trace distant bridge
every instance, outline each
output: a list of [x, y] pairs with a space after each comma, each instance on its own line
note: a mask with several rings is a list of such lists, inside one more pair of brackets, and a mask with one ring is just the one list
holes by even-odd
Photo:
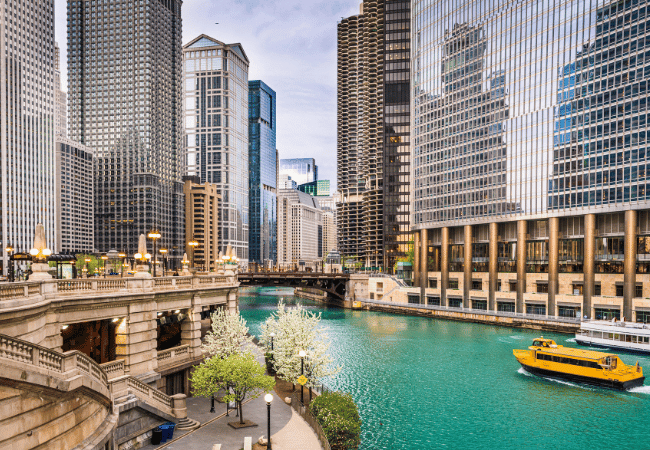
[[346, 298], [346, 293], [350, 292], [348, 284], [350, 280], [350, 275], [342, 273], [297, 272], [244, 272], [238, 274], [238, 280], [241, 286], [277, 286], [301, 288], [313, 288], [323, 290], [336, 300], [344, 302]]

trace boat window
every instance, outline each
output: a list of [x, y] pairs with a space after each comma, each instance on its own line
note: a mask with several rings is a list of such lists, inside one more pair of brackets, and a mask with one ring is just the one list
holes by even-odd
[[541, 342], [536, 340], [533, 342], [533, 346], [541, 346]]

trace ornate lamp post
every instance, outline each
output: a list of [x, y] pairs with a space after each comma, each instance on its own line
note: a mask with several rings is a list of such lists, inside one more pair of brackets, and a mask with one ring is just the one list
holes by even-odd
[[146, 238], [145, 234], [141, 234], [139, 238], [138, 253], [135, 254], [134, 257], [137, 261], [135, 278], [149, 278], [152, 276], [148, 271], [147, 260], [151, 258], [151, 254], [147, 253], [146, 244]]
[[126, 256], [127, 256], [125, 252], [120, 252], [118, 255], [121, 260], [121, 272], [120, 276], [123, 277], [124, 268], [125, 264], [125, 260]]
[[264, 398], [267, 404], [267, 427], [268, 441], [267, 450], [272, 450], [271, 443], [270, 421], [271, 411], [271, 403], [273, 399], [273, 395], [271, 393], [267, 393]]
[[108, 256], [107, 255], [103, 255], [101, 256], [102, 262], [102, 266], [103, 278], [106, 278], [106, 270], [105, 263], [106, 265], [106, 260], [108, 260]]
[[161, 237], [161, 236], [160, 232], [156, 230], [152, 230], [148, 235], [149, 238], [153, 240], [153, 275], [155, 278], [156, 274], [156, 262], [157, 258], [156, 247], [157, 239]]
[[[304, 376], [304, 359], [307, 353], [303, 350], [299, 350], [299, 355], [301, 359], [301, 375]], [[301, 402], [304, 406], [304, 387], [301, 383]]]
[[7, 273], [9, 282], [13, 282], [14, 280], [14, 265], [13, 256], [14, 248], [10, 245], [8, 245], [5, 249], [6, 252], [9, 256], [9, 260], [8, 264], [9, 264]]
[[274, 349], [274, 345], [273, 340], [274, 342], [275, 333], [273, 332], [270, 333], [271, 343], [271, 351], [275, 350]]
[[34, 245], [30, 252], [33, 261], [32, 268], [32, 273], [30, 277], [31, 280], [44, 280], [53, 278], [48, 273], [49, 267], [47, 263], [47, 259], [53, 252], [47, 247], [46, 243], [44, 227], [42, 223], [38, 223], [36, 227], [34, 241]]
[[191, 268], [194, 268], [195, 266], [194, 258], [195, 254], [195, 247], [196, 247], [200, 244], [194, 239], [193, 239], [188, 242], [188, 246], [190, 246], [191, 252]]
[[164, 248], [162, 248], [159, 250], [162, 255], [162, 274], [163, 278], [165, 276], [166, 260], [166, 256], [168, 252], [168, 249]]

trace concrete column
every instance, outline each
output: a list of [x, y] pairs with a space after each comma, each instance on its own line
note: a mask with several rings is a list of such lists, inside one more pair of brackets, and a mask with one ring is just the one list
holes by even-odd
[[421, 302], [425, 304], [429, 304], [426, 298], [426, 291], [425, 291], [428, 286], [428, 251], [429, 247], [428, 234], [428, 229], [422, 229], [421, 232], [420, 242], [421, 246], [420, 255], [421, 259], [420, 263], [421, 275], [420, 281], [421, 297]]
[[470, 308], [470, 292], [472, 285], [472, 225], [464, 225], [464, 279], [463, 300], [463, 306], [466, 308]]
[[489, 223], [489, 263], [488, 267], [489, 273], [489, 287], [488, 310], [491, 311], [495, 311], [496, 309], [495, 295], [497, 287], [498, 275], [498, 223]]
[[414, 235], [414, 252], [413, 275], [413, 286], [418, 287], [420, 283], [421, 274], [420, 267], [420, 232], [415, 230]]
[[632, 321], [632, 302], [635, 295], [636, 279], [637, 242], [636, 227], [637, 229], [637, 212], [633, 210], [629, 210], [625, 212], [625, 234], [624, 247], [625, 251], [624, 260], [624, 302], [622, 314], [626, 321]]
[[156, 348], [157, 344], [156, 321], [156, 302], [152, 301], [132, 304], [129, 307], [128, 316], [122, 320], [116, 330], [116, 358], [124, 360], [126, 374], [136, 376], [151, 373], [157, 368], [157, 353]]
[[524, 294], [526, 290], [526, 245], [527, 225], [527, 221], [523, 220], [517, 221], [517, 244], [516, 255], [517, 277], [517, 289], [516, 312], [519, 313], [525, 312], [524, 305]]
[[596, 216], [593, 214], [584, 215], [584, 244], [583, 267], [583, 297], [582, 316], [588, 315], [589, 318], [594, 319], [592, 312], [592, 297], [595, 291], [595, 242]]
[[192, 299], [192, 307], [185, 311], [182, 311], [189, 316], [181, 322], [181, 345], [189, 345], [189, 351], [191, 358], [199, 358], [202, 356], [201, 343], [201, 318], [200, 316], [202, 308], [202, 303], [198, 294], [195, 294]]
[[441, 306], [448, 306], [446, 295], [446, 291], [448, 287], [449, 277], [449, 228], [444, 226], [441, 230], [441, 282], [440, 286], [441, 292]]
[[548, 280], [548, 300], [547, 315], [555, 316], [557, 315], [555, 298], [558, 293], [559, 287], [559, 278], [558, 274], [559, 268], [559, 218], [553, 217], [549, 219], [549, 245], [548, 249], [549, 253]]

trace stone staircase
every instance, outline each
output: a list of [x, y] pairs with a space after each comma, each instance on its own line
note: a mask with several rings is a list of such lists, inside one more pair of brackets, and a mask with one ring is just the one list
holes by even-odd
[[90, 450], [112, 448], [122, 450], [140, 448], [151, 435], [151, 429], [167, 421], [176, 422], [179, 429], [192, 429], [199, 426], [198, 422], [188, 419], [184, 395], [168, 396], [131, 376], [124, 375], [123, 361], [114, 361], [101, 366], [85, 355], [77, 351], [61, 353], [12, 337], [0, 335], [0, 434], [0, 450], [32, 449], [63, 450]]

